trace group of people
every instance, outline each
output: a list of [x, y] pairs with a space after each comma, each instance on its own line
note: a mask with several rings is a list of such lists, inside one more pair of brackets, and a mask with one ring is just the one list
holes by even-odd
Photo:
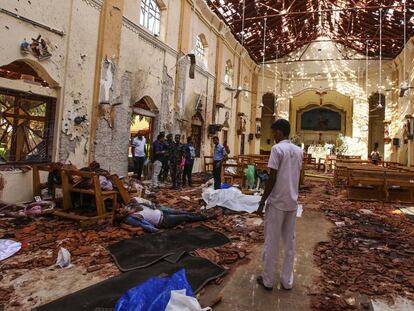
[[[181, 141], [181, 135], [177, 133], [174, 137], [172, 133], [165, 136], [165, 133], [160, 133], [157, 138], [153, 143], [151, 149], [150, 156], [152, 164], [152, 184], [157, 187], [160, 181], [166, 182], [170, 176], [173, 189], [178, 189], [187, 185], [192, 187], [192, 171], [196, 154], [191, 135], [187, 139], [187, 143], [183, 144]], [[148, 152], [148, 145], [146, 140], [142, 133], [138, 133], [131, 142], [131, 146], [133, 150], [134, 168], [134, 172], [139, 181], [141, 178]]]
[[[284, 257], [280, 277], [281, 288], [287, 290], [293, 288], [293, 270], [295, 254], [295, 237], [300, 175], [303, 158], [303, 150], [292, 143], [289, 138], [290, 132], [290, 124], [287, 120], [279, 119], [272, 124], [272, 131], [276, 144], [272, 147], [268, 165], [269, 175], [265, 190], [258, 207], [257, 214], [264, 217], [264, 234], [265, 240], [263, 254], [263, 271], [257, 278], [257, 283], [266, 290], [272, 290], [276, 282], [276, 271], [280, 248], [283, 243], [284, 251]], [[152, 146], [152, 156], [153, 170], [152, 181], [157, 186], [160, 176], [165, 179], [169, 170], [174, 189], [186, 184], [186, 177], [191, 186], [191, 174], [195, 156], [195, 152], [190, 136], [187, 140], [187, 144], [181, 144], [181, 135], [175, 135], [174, 140], [172, 134], [166, 136], [161, 132]], [[150, 219], [151, 224], [160, 227], [171, 227], [182, 221], [195, 221], [205, 219], [203, 215], [187, 215], [182, 212], [173, 213], [169, 210], [160, 210], [140, 204], [138, 211], [134, 204], [127, 214], [127, 222], [134, 225], [139, 221]], [[229, 151], [227, 147], [219, 143], [219, 139], [216, 135], [213, 139], [214, 146], [213, 157], [214, 189], [220, 189], [222, 164], [226, 161]], [[132, 146], [140, 149], [146, 143], [139, 136]], [[142, 160], [136, 160], [137, 168], [141, 168]], [[160, 221], [163, 216], [165, 221]]]

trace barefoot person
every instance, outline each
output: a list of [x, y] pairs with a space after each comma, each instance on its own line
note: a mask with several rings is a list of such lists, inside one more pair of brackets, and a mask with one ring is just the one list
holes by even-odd
[[257, 279], [258, 283], [267, 290], [272, 290], [276, 280], [276, 271], [279, 252], [280, 240], [282, 239], [284, 247], [284, 257], [280, 280], [281, 287], [284, 289], [291, 289], [293, 285], [293, 268], [295, 253], [295, 232], [296, 216], [299, 182], [303, 156], [303, 151], [298, 147], [291, 143], [289, 139], [290, 129], [290, 124], [287, 120], [279, 119], [272, 124], [272, 130], [276, 144], [272, 148], [268, 166], [270, 170], [270, 175], [269, 179], [266, 183], [266, 188], [258, 209], [257, 213], [262, 216], [264, 207], [266, 206], [264, 222], [264, 233], [265, 239], [263, 255], [263, 272]]

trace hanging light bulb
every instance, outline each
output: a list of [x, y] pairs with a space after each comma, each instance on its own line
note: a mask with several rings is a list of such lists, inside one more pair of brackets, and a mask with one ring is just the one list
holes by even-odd
[[259, 106], [261, 108], [265, 107], [264, 106], [263, 102], [261, 102]]
[[276, 117], [277, 116], [275, 112], [273, 113], [273, 117]]

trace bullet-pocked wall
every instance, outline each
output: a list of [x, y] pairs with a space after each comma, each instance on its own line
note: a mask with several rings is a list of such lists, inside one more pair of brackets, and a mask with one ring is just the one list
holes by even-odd
[[[203, 155], [212, 155], [211, 135], [207, 130], [209, 125], [216, 124], [225, 126], [216, 133], [222, 140], [226, 137], [232, 155], [258, 152], [257, 138], [252, 136], [256, 129], [255, 118], [256, 106], [257, 65], [253, 62], [222, 21], [210, 10], [205, 1], [169, 0], [155, 0], [158, 10], [159, 25], [154, 28], [154, 24], [142, 19], [142, 5], [148, 5], [150, 0], [129, 1], [119, 0], [56, 0], [53, 6], [40, 1], [6, 1], [2, 2], [1, 7], [11, 13], [16, 12], [25, 19], [19, 19], [11, 14], [2, 13], [0, 37], [3, 43], [1, 47], [0, 65], [6, 65], [14, 61], [21, 59], [37, 68], [44, 80], [50, 81], [50, 88], [41, 87], [18, 80], [0, 79], [1, 86], [56, 97], [56, 118], [54, 126], [53, 161], [71, 162], [79, 167], [86, 166], [91, 160], [97, 160], [102, 166], [114, 173], [125, 175], [127, 170], [131, 112], [134, 104], [143, 99], [149, 103], [154, 114], [154, 136], [161, 131], [181, 134], [184, 141], [190, 135], [200, 135], [200, 158], [196, 160], [195, 171], [200, 171], [203, 166]], [[40, 60], [31, 54], [21, 54], [19, 46], [25, 38], [29, 41], [39, 35], [44, 39], [51, 54], [51, 58]], [[189, 77], [190, 60], [187, 54], [196, 54], [195, 78]], [[237, 87], [244, 87], [251, 90], [234, 99]]]
[[[79, 167], [87, 162], [88, 151], [90, 115], [92, 104], [93, 86], [99, 24], [99, 14], [100, 4], [92, 1], [74, 0], [69, 1], [59, 0], [55, 1], [53, 6], [43, 1], [24, 1], [19, 2], [8, 0], [1, 3], [3, 9], [19, 15], [1, 13], [0, 23], [1, 27], [0, 38], [3, 43], [0, 48], [0, 65], [6, 65], [16, 60], [24, 61], [39, 72], [43, 72], [55, 82], [49, 86], [50, 90], [45, 95], [46, 89], [32, 84], [24, 84], [23, 80], [6, 80], [2, 78], [2, 87], [15, 90], [28, 91], [34, 94], [53, 96], [56, 100], [53, 147], [54, 151], [52, 160], [56, 161], [71, 162]], [[20, 47], [21, 43], [25, 39], [29, 44], [39, 36], [44, 39], [51, 57], [41, 58], [30, 52], [23, 52]], [[78, 125], [74, 121], [77, 116], [84, 117], [85, 121]]]

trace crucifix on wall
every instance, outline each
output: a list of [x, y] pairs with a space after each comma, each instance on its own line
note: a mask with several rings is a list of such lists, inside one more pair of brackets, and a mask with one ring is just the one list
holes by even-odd
[[316, 91], [315, 93], [320, 96], [320, 106], [322, 106], [323, 102], [323, 96], [327, 94], [327, 92], [325, 91], [321, 92], [323, 91]]

